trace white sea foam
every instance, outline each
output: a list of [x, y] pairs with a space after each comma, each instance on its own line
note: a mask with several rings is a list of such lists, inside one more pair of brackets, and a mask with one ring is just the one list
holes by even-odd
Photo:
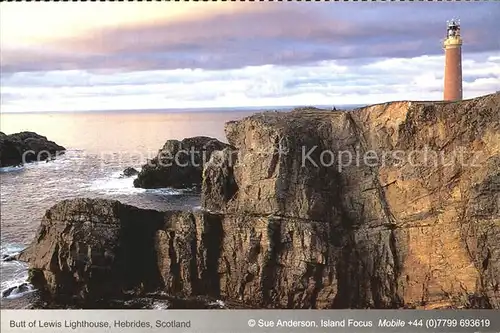
[[87, 187], [90, 191], [108, 195], [119, 194], [131, 195], [145, 192], [143, 189], [135, 188], [133, 185], [133, 178], [120, 178], [111, 176], [112, 177], [103, 178], [95, 180], [90, 184], [84, 185], [84, 187]]
[[[2, 275], [4, 276], [9, 275], [11, 278], [7, 280], [2, 280], [0, 286], [2, 298], [5, 291], [9, 289], [14, 288], [5, 299], [12, 299], [17, 298], [34, 291], [33, 285], [27, 283], [28, 275], [27, 265], [25, 263], [14, 260], [8, 261], [3, 261], [2, 259], [1, 264]], [[24, 247], [18, 245], [2, 244], [1, 249], [1, 256], [16, 256]]]
[[143, 189], [145, 194], [146, 193], [158, 195], [180, 195], [189, 192], [189, 190], [187, 189], [183, 189], [163, 188], [159, 188], [157, 189]]
[[152, 309], [158, 310], [162, 310], [170, 308], [167, 306], [169, 305], [164, 302], [158, 301], [154, 301], [152, 305]]
[[[1, 298], [6, 299], [16, 299], [33, 292], [35, 290], [34, 286], [26, 282], [27, 276], [22, 278], [11, 280], [5, 282], [6, 288], [3, 287], [4, 283], [2, 283], [2, 291]], [[3, 297], [4, 292], [14, 287], [7, 296]]]
[[213, 306], [215, 305], [220, 307], [221, 308], [225, 308], [226, 306], [226, 304], [221, 300], [216, 300], [216, 301], [209, 303], [209, 305]]
[[143, 193], [158, 195], [179, 195], [189, 191], [187, 190], [167, 188], [149, 189], [138, 188], [134, 187], [133, 182], [137, 176], [127, 177], [123, 177], [122, 171], [117, 171], [112, 173], [109, 177], [101, 178], [94, 181], [89, 185], [84, 185], [88, 190], [102, 194], [109, 195], [133, 195]]
[[81, 151], [75, 150], [70, 150], [65, 152], [65, 154], [60, 155], [53, 159], [28, 163], [24, 165], [28, 168], [40, 168], [40, 167], [59, 170], [60, 169], [69, 167], [73, 167], [77, 166], [79, 162], [88, 160], [87, 156], [82, 155]]
[[23, 170], [43, 167], [44, 168], [55, 168], [57, 169], [66, 165], [74, 163], [79, 160], [83, 160], [86, 158], [80, 155], [78, 151], [68, 151], [68, 152], [53, 159], [40, 161], [35, 161], [27, 163], [23, 165], [17, 166], [12, 166], [4, 167], [0, 168], [0, 173], [15, 172], [23, 171]]
[[10, 255], [8, 256], [16, 255], [25, 248], [23, 247], [25, 246], [10, 244], [1, 244], [0, 248], [0, 252], [2, 256], [5, 255]]
[[17, 172], [22, 171], [24, 170], [24, 166], [10, 166], [6, 167], [1, 167], [0, 169], [0, 173]]

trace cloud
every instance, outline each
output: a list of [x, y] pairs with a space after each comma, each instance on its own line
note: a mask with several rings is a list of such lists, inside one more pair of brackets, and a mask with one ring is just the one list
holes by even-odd
[[250, 7], [249, 3], [228, 3], [224, 4], [220, 2], [204, 3], [186, 2], [182, 3], [176, 2], [160, 2], [144, 4], [139, 2], [129, 2], [116, 4], [107, 2], [93, 3], [74, 2], [70, 3], [64, 2], [50, 3], [40, 2], [27, 5], [23, 3], [9, 3], [1, 2], [0, 7], [0, 24], [2, 28], [0, 32], [2, 46], [21, 44], [28, 45], [42, 45], [61, 38], [72, 38], [98, 31], [102, 29], [123, 26], [130, 26], [159, 21], [167, 21], [171, 22], [197, 19], [207, 16], [223, 13], [233, 13], [241, 11], [256, 11], [261, 10], [256, 6]]
[[[146, 109], [284, 105], [361, 104], [405, 99], [416, 100], [438, 100], [442, 98], [443, 72], [443, 54], [441, 39], [445, 36], [445, 21], [457, 15], [462, 20], [464, 97], [469, 98], [500, 90], [500, 40], [496, 31], [500, 16], [499, 3], [419, 3], [391, 4], [382, 2], [368, 3], [278, 3], [274, 2], [216, 5], [191, 3], [190, 12], [181, 6], [170, 7], [168, 16], [165, 3], [148, 3], [143, 16], [137, 14], [138, 6], [125, 7], [128, 3], [104, 7], [56, 3], [53, 7], [39, 4], [31, 12], [23, 12], [20, 4], [2, 4], [0, 27], [1, 70], [0, 93], [2, 111], [58, 111], [112, 109]], [[121, 8], [112, 19], [106, 19], [114, 7]]]
[[[2, 79], [2, 111], [62, 111], [104, 109], [142, 109], [195, 108], [248, 106], [369, 104], [394, 100], [438, 100], [442, 99], [443, 69], [444, 57], [438, 56], [422, 56], [413, 58], [373, 59], [360, 66], [341, 64], [337, 61], [325, 61], [310, 65], [293, 67], [278, 65], [251, 66], [237, 69], [218, 70], [184, 69], [126, 72], [115, 74], [93, 73], [79, 70], [38, 73], [17, 73]], [[500, 90], [500, 59], [481, 54], [464, 58], [464, 98], [470, 98]]]
[[499, 4], [493, 3], [456, 4], [446, 3], [389, 5], [384, 3], [359, 4], [355, 3], [335, 3], [295, 4], [271, 3], [261, 4], [260, 10], [243, 10], [233, 13], [215, 12], [196, 19], [172, 20], [157, 19], [148, 24], [142, 23], [95, 28], [84, 35], [73, 36], [37, 46], [21, 47], [12, 45], [3, 48], [1, 68], [3, 72], [67, 70], [73, 69], [118, 71], [135, 71], [189, 68], [198, 68], [218, 70], [270, 64], [288, 66], [308, 64], [330, 60], [362, 60], [376, 57], [387, 58], [409, 58], [424, 55], [437, 55], [442, 53], [440, 41], [445, 32], [445, 21], [455, 15], [459, 15], [463, 21], [464, 52], [475, 53], [500, 50], [500, 39], [494, 33], [500, 18]]

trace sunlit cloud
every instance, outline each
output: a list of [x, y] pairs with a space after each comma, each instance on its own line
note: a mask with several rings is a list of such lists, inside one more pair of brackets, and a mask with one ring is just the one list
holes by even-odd
[[[356, 66], [341, 65], [334, 61], [324, 61], [313, 65], [292, 67], [274, 65], [254, 66], [237, 69], [219, 70], [186, 69], [133, 72], [106, 75], [74, 70], [37, 73], [20, 73], [12, 75], [3, 83], [2, 98], [4, 111], [74, 111], [104, 109], [158, 109], [228, 107], [237, 106], [321, 105], [366, 104], [400, 99], [419, 100], [438, 100], [442, 98], [442, 70], [443, 56], [423, 56], [409, 59], [374, 60], [366, 65]], [[464, 60], [464, 81], [465, 99], [497, 91], [500, 80], [500, 61], [479, 55], [474, 59]]]
[[447, 19], [459, 16], [463, 24], [464, 45], [463, 50], [464, 97], [472, 97], [500, 90], [499, 79], [500, 40], [493, 34], [500, 19], [499, 5], [495, 3], [410, 3], [406, 4], [366, 3], [171, 3], [2, 3], [0, 12], [1, 82], [1, 111], [50, 111], [104, 109], [127, 109], [294, 105], [355, 104], [407, 99], [437, 100], [442, 98], [443, 51], [441, 45]]
[[110, 29], [120, 27], [131, 27], [160, 22], [171, 22], [193, 21], [208, 16], [222, 14], [232, 14], [242, 11], [259, 11], [256, 6], [251, 7], [244, 3], [240, 4], [215, 2], [211, 3], [197, 3], [193, 2], [177, 3], [158, 2], [154, 3], [127, 2], [123, 3], [103, 3], [67, 2], [45, 3], [0, 3], [1, 41], [3, 47], [10, 47], [21, 44], [28, 45], [38, 45], [63, 39], [79, 38], [79, 37], [98, 34], [102, 29]]

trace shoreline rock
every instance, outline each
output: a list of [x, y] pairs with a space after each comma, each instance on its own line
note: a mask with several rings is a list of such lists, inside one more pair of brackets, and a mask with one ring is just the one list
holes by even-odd
[[52, 141], [48, 140], [46, 137], [33, 132], [23, 132], [7, 135], [0, 131], [0, 167], [15, 166], [21, 165], [23, 162], [23, 154], [24, 156], [24, 162], [28, 163], [38, 161], [48, 161], [59, 155], [64, 153], [66, 149]]
[[132, 167], [126, 167], [122, 173], [122, 177], [131, 177], [136, 175], [139, 174], [139, 171]]
[[20, 285], [10, 287], [3, 291], [2, 292], [2, 298], [6, 298], [9, 297], [14, 296], [32, 291], [31, 287], [27, 282], [19, 284]]
[[[349, 112], [313, 111], [260, 113], [225, 125], [228, 142], [238, 150], [227, 149], [213, 153], [204, 168], [202, 190], [202, 210], [195, 212], [160, 212], [140, 209], [109, 200], [76, 199], [62, 201], [47, 211], [36, 239], [20, 256], [33, 269], [32, 283], [45, 289], [51, 296], [74, 295], [84, 302], [96, 297], [120, 296], [125, 288], [138, 296], [151, 290], [184, 297], [206, 296], [234, 300], [257, 307], [272, 308], [500, 308], [500, 110], [500, 93], [456, 103], [396, 102], [365, 107]], [[391, 156], [381, 164], [342, 162], [342, 168], [319, 164], [322, 151], [349, 152], [353, 156], [363, 156], [370, 151], [381, 157], [386, 152], [420, 152], [427, 148], [444, 154], [447, 163], [425, 163], [418, 154], [413, 162]], [[306, 152], [313, 150], [307, 163], [303, 163], [304, 147]], [[457, 150], [473, 153], [458, 160]]]
[[153, 240], [154, 234], [163, 222], [163, 213], [151, 210], [143, 210], [111, 200], [74, 199], [61, 201], [46, 212], [43, 218], [34, 244], [20, 253], [19, 260], [27, 262], [30, 267], [30, 282], [44, 293], [67, 302], [70, 299], [81, 299], [112, 298], [120, 296], [126, 290], [139, 287], [139, 280], [144, 286], [145, 290], [156, 290], [159, 277], [155, 270]]
[[182, 141], [176, 140], [168, 140], [158, 152], [158, 155], [143, 166], [137, 177], [134, 181], [134, 186], [141, 188], [162, 188], [166, 187], [179, 188], [184, 188], [201, 187], [202, 175], [204, 163], [209, 160], [212, 152], [226, 148], [228, 145], [216, 139], [202, 136], [183, 139]]

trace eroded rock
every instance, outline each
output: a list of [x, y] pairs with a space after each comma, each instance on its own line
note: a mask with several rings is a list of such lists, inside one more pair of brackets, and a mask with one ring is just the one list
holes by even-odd
[[165, 187], [182, 188], [200, 187], [202, 180], [202, 174], [204, 163], [209, 160], [213, 151], [221, 150], [229, 146], [213, 138], [200, 136], [198, 137], [187, 138], [181, 141], [175, 140], [168, 140], [159, 151], [157, 156], [145, 164], [138, 176], [134, 181], [134, 186], [142, 188], [161, 188]]
[[76, 199], [62, 201], [48, 210], [42, 220], [37, 236], [32, 245], [20, 254], [19, 259], [28, 262], [31, 270], [31, 280], [33, 284], [53, 297], [66, 301], [71, 298], [84, 299], [102, 298], [119, 296], [126, 290], [141, 288], [145, 291], [159, 288], [160, 277], [155, 260], [155, 253], [153, 239], [156, 231], [163, 222], [163, 213], [151, 210], [143, 210], [111, 200]]
[[214, 151], [211, 156], [211, 158], [206, 164], [203, 171], [202, 192], [202, 205], [207, 209], [217, 212], [221, 212], [225, 210], [227, 202], [233, 198], [238, 190], [238, 187], [234, 178], [233, 169], [237, 162], [237, 151], [229, 147], [219, 151]]

